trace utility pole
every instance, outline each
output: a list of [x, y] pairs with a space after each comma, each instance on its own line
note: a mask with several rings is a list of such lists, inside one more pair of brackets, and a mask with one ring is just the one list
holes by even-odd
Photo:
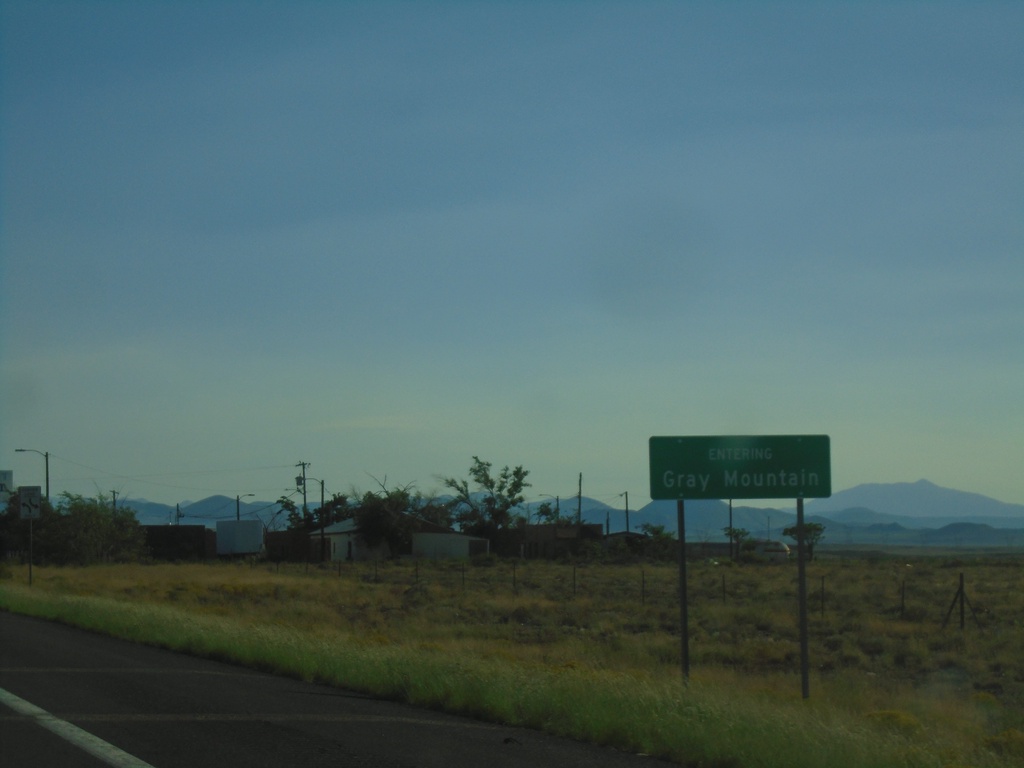
[[582, 500], [582, 472], [580, 472], [579, 475], [578, 494], [577, 498], [578, 502], [577, 509], [577, 526], [582, 525], [582, 514], [581, 510]]
[[628, 535], [630, 529], [629, 526], [629, 512], [628, 495], [628, 491], [622, 493], [621, 495], [625, 497], [625, 531]]
[[301, 488], [303, 495], [303, 519], [308, 520], [308, 513], [306, 487], [306, 467], [311, 466], [310, 462], [300, 461], [296, 466], [301, 468], [301, 475], [296, 477], [296, 482]]
[[33, 452], [43, 456], [45, 464], [45, 492], [48, 504], [50, 500], [49, 458], [49, 451], [41, 451], [34, 449], [15, 448], [15, 452]]
[[[243, 495], [236, 495], [236, 521], [240, 521], [240, 499]], [[247, 497], [251, 497], [256, 494], [250, 493], [243, 496]]]
[[325, 536], [325, 519], [324, 515], [325, 495], [325, 482], [311, 477], [307, 479], [320, 484], [320, 506], [318, 510], [318, 515], [320, 527], [320, 559], [322, 562], [325, 558], [326, 547]]
[[112, 495], [112, 508], [116, 513], [116, 501], [118, 493], [115, 489], [111, 491]]

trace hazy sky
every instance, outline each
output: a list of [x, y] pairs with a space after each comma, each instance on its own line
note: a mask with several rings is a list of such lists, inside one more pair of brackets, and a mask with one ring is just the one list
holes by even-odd
[[413, 483], [426, 494], [441, 489], [440, 475], [467, 477], [472, 456], [530, 469], [531, 497], [575, 495], [581, 471], [584, 495], [636, 508], [649, 500], [647, 439], [652, 435], [829, 434], [834, 492], [863, 483], [919, 480], [1024, 504], [1024, 3], [178, 2], [4, 2], [2, 6], [2, 261], [0, 265], [0, 462], [23, 485], [43, 483], [43, 458], [14, 448], [50, 452], [51, 492], [104, 493], [174, 503], [217, 493], [275, 499], [293, 485], [299, 460], [333, 492]]

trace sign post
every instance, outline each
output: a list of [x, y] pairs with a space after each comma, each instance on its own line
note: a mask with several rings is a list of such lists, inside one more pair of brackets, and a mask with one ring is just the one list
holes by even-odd
[[41, 507], [42, 491], [40, 486], [20, 486], [18, 491], [21, 519], [29, 519], [30, 539], [29, 562], [29, 586], [32, 586], [33, 576], [34, 542], [33, 523], [35, 519], [39, 519], [41, 515]]
[[685, 680], [689, 678], [689, 665], [684, 504], [686, 499], [740, 499], [796, 498], [797, 502], [798, 585], [802, 688], [803, 699], [809, 698], [809, 667], [803, 498], [822, 498], [831, 496], [830, 438], [826, 435], [734, 436], [651, 437], [649, 441], [650, 478], [650, 495], [653, 500], [676, 500], [679, 530], [682, 667]]

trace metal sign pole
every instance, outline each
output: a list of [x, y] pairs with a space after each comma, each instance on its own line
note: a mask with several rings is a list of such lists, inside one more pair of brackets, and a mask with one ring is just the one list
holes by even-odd
[[679, 580], [680, 604], [681, 663], [684, 682], [688, 682], [690, 670], [688, 621], [688, 599], [686, 559], [685, 513], [684, 500], [680, 499], [677, 502], [677, 518], [679, 541]]
[[[829, 435], [806, 435], [651, 436], [648, 440], [651, 500], [676, 500], [679, 532], [679, 566], [682, 664], [684, 677], [688, 679], [689, 669], [684, 500], [730, 500], [730, 514], [733, 499], [797, 499], [797, 521], [800, 655], [803, 698], [809, 698], [809, 663], [806, 570], [807, 548], [803, 498], [826, 498], [831, 496], [831, 452]], [[734, 537], [730, 536], [730, 554], [736, 544]]]
[[806, 552], [804, 518], [804, 499], [800, 496], [797, 500], [797, 532], [798, 554], [798, 590], [799, 612], [800, 656], [802, 687], [802, 698], [809, 699], [809, 663], [808, 630], [807, 594], [806, 581]]
[[18, 490], [21, 520], [28, 519], [30, 530], [29, 573], [29, 583], [31, 587], [33, 578], [34, 538], [33, 523], [35, 518], [40, 517], [41, 513], [41, 488], [37, 486], [20, 486]]

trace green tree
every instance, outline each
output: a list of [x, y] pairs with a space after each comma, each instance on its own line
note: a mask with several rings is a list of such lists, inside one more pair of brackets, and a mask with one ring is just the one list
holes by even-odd
[[[803, 526], [804, 532], [804, 542], [806, 549], [808, 560], [813, 560], [815, 546], [824, 538], [825, 530], [825, 525], [818, 523], [809, 523], [805, 522]], [[783, 535], [794, 540], [799, 546], [798, 531], [798, 526], [794, 525], [788, 527], [783, 530]]]
[[559, 522], [560, 515], [558, 509], [549, 502], [545, 501], [539, 505], [533, 513], [539, 523], [546, 524], [550, 524]]
[[451, 508], [447, 503], [439, 500], [435, 497], [430, 497], [417, 493], [411, 501], [409, 512], [417, 519], [447, 529], [451, 528], [454, 522]]
[[353, 517], [354, 511], [350, 507], [348, 494], [333, 493], [331, 499], [325, 501], [324, 505], [313, 513], [314, 518], [313, 525], [317, 528], [334, 524]]
[[737, 557], [740, 553], [740, 550], [744, 549], [744, 544], [750, 537], [750, 532], [745, 528], [738, 528], [726, 526], [722, 531], [732, 544], [733, 553], [733, 557]]
[[290, 530], [311, 530], [313, 526], [313, 516], [309, 513], [304, 514], [299, 509], [296, 502], [289, 497], [282, 496], [276, 501], [282, 512], [286, 513], [287, 527]]
[[538, 506], [533, 514], [539, 524], [551, 524], [572, 525], [576, 525], [576, 518], [574, 514], [562, 514], [558, 501], [553, 507], [550, 501], [545, 501]]
[[642, 546], [642, 551], [645, 556], [653, 560], [670, 560], [678, 557], [677, 536], [666, 530], [665, 526], [646, 522], [641, 525], [639, 529], [647, 537]]
[[[33, 522], [32, 534], [35, 559], [39, 562], [86, 565], [102, 562], [128, 562], [137, 560], [143, 555], [145, 547], [145, 535], [133, 509], [123, 506], [115, 509], [111, 500], [102, 495], [95, 498], [87, 498], [77, 494], [62, 493], [56, 508], [44, 501], [39, 519]], [[10, 550], [13, 546], [27, 554], [29, 523], [20, 519], [17, 497], [11, 496], [2, 526], [6, 540], [5, 547]]]
[[385, 544], [393, 556], [411, 551], [412, 534], [415, 528], [415, 517], [409, 512], [412, 505], [411, 486], [388, 489], [385, 482], [378, 481], [381, 487], [381, 491], [364, 493], [354, 508], [354, 517], [359, 536], [365, 545], [371, 548]]
[[[469, 471], [470, 479], [442, 478], [443, 485], [454, 492], [455, 497], [451, 503], [453, 518], [462, 532], [490, 539], [495, 552], [512, 543], [519, 518], [513, 511], [524, 502], [523, 491], [531, 485], [525, 480], [530, 472], [519, 465], [512, 469], [507, 466], [503, 467], [496, 477], [491, 474], [492, 464], [473, 456], [473, 462]], [[476, 486], [476, 491], [470, 489], [470, 480]]]

